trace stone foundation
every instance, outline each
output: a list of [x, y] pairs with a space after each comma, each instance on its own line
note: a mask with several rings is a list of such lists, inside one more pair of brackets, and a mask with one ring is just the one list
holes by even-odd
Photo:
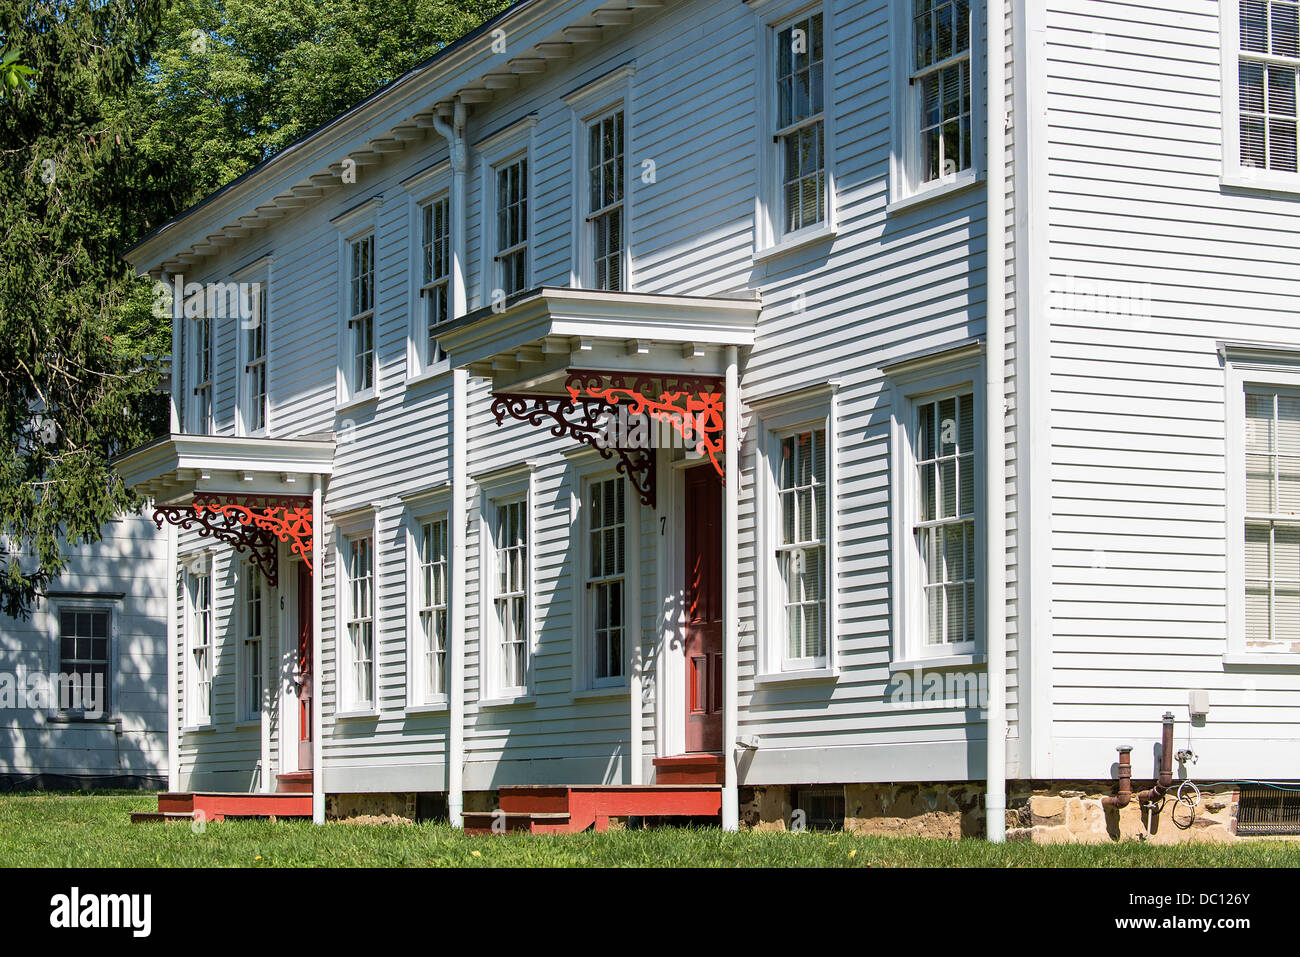
[[[1136, 793], [1151, 784], [1147, 781], [1135, 782], [1133, 798], [1125, 809], [1104, 809], [1101, 798], [1116, 794], [1115, 782], [1018, 782], [1008, 782], [1007, 840], [1040, 843], [1110, 843], [1126, 839], [1165, 844], [1235, 841], [1236, 792], [1230, 787], [1203, 788], [1195, 813], [1177, 802], [1177, 786], [1167, 793], [1162, 807], [1154, 810], [1141, 807]], [[841, 784], [845, 801], [843, 828], [849, 832], [887, 836], [941, 838], [983, 837], [985, 833], [984, 787], [972, 782], [938, 782], [917, 784]], [[740, 788], [740, 817], [743, 828], [767, 831], [791, 831], [795, 810], [791, 798], [797, 789], [790, 786], [755, 786]]]

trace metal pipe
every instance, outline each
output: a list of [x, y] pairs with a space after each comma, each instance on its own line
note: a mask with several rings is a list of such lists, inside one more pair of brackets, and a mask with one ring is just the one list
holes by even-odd
[[453, 371], [452, 424], [452, 471], [450, 521], [451, 567], [450, 622], [449, 650], [450, 664], [448, 677], [449, 717], [447, 760], [447, 794], [449, 822], [455, 828], [463, 828], [464, 700], [464, 655], [467, 569], [466, 565], [467, 485], [467, 426], [468, 370], [456, 367]]
[[738, 724], [738, 666], [739, 624], [738, 575], [739, 553], [738, 543], [739, 457], [739, 404], [738, 349], [735, 345], [726, 348], [725, 402], [724, 525], [724, 647], [723, 651], [724, 691], [723, 737], [724, 778], [721, 810], [723, 831], [738, 831], [738, 777], [736, 763]]
[[986, 580], [985, 641], [987, 654], [988, 694], [986, 713], [986, 836], [991, 843], [1005, 842], [1006, 774], [1006, 578], [1005, 417], [1004, 346], [1006, 315], [1005, 290], [1005, 200], [1006, 178], [1005, 147], [1005, 52], [1004, 1], [987, 3], [987, 89], [986, 293], [985, 430], [986, 469], [985, 498], [985, 570]]
[[1167, 711], [1163, 716], [1162, 736], [1159, 778], [1153, 787], [1139, 792], [1138, 799], [1141, 804], [1149, 805], [1162, 798], [1173, 784], [1172, 763], [1174, 751], [1174, 715]]
[[1102, 799], [1103, 807], [1108, 808], [1120, 809], [1126, 807], [1130, 802], [1132, 797], [1131, 782], [1131, 746], [1121, 746], [1117, 749], [1119, 753], [1118, 766], [1118, 794], [1114, 796], [1107, 796]]
[[313, 475], [312, 506], [312, 634], [311, 667], [312, 696], [310, 705], [312, 768], [312, 798], [313, 822], [319, 825], [325, 823], [325, 796], [323, 756], [322, 701], [322, 655], [323, 633], [322, 612], [323, 596], [323, 554], [324, 550], [323, 487], [321, 473]]

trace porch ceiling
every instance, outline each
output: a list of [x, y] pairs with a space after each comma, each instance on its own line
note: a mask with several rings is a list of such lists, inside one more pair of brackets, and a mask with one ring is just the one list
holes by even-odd
[[571, 371], [633, 372], [679, 376], [720, 377], [725, 375], [727, 346], [752, 347], [761, 303], [758, 298], [674, 296], [543, 287], [522, 294], [500, 312], [482, 308], [450, 324], [438, 337], [453, 366], [468, 368], [471, 374], [492, 380], [493, 392], [564, 395], [564, 382]]
[[197, 495], [264, 496], [310, 495], [310, 476], [331, 474], [335, 443], [332, 437], [279, 440], [241, 437], [171, 434], [116, 458], [113, 463], [128, 487], [161, 505], [186, 501]]

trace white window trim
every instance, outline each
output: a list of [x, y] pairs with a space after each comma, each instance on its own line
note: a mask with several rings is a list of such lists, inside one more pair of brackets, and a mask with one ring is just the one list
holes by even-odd
[[251, 417], [251, 381], [247, 375], [245, 366], [248, 360], [248, 327], [242, 318], [237, 324], [236, 363], [237, 397], [235, 415], [236, 436], [267, 437], [271, 436], [272, 412], [271, 408], [272, 330], [271, 301], [270, 294], [273, 261], [269, 255], [235, 273], [232, 279], [237, 282], [257, 283], [263, 321], [266, 325], [265, 336], [265, 352], [263, 364], [266, 382], [265, 411], [265, 425], [260, 429], [250, 429], [247, 424]]
[[[445, 692], [430, 693], [427, 686], [427, 676], [424, 665], [423, 637], [419, 616], [421, 577], [419, 552], [423, 525], [430, 521], [446, 521], [450, 536], [450, 489], [445, 484], [434, 489], [405, 497], [406, 584], [406, 674], [407, 712], [445, 710], [450, 702]], [[449, 634], [448, 662], [450, 666], [450, 638]], [[450, 540], [448, 562], [450, 568]]]
[[911, 5], [903, 3], [890, 3], [891, 89], [890, 93], [891, 115], [890, 189], [888, 211], [892, 212], [914, 204], [942, 197], [984, 181], [986, 173], [985, 70], [987, 26], [986, 18], [987, 4], [982, 0], [970, 0], [971, 21], [970, 40], [972, 167], [927, 183], [917, 182], [917, 171], [920, 165], [920, 141], [918, 92], [910, 81], [913, 46]]
[[45, 713], [54, 720], [69, 721], [113, 721], [115, 714], [115, 707], [119, 699], [120, 659], [120, 640], [119, 625], [121, 599], [116, 597], [87, 595], [75, 597], [68, 596], [50, 597], [49, 608], [52, 624], [52, 651], [49, 673], [56, 676], [62, 673], [61, 636], [61, 615], [62, 611], [102, 612], [108, 614], [107, 678], [105, 692], [107, 698], [101, 713], [95, 719], [84, 717], [83, 712], [75, 709], [66, 710], [61, 708], [57, 697], [58, 687], [56, 681], [53, 696]]
[[[479, 565], [480, 706], [488, 707], [532, 702], [535, 690], [536, 614], [536, 523], [534, 514], [536, 495], [536, 462], [492, 473], [474, 480], [480, 489], [480, 514], [478, 536]], [[513, 688], [500, 685], [501, 637], [494, 606], [498, 565], [495, 533], [501, 505], [524, 501], [527, 535], [526, 566], [526, 627], [525, 684]]]
[[[451, 176], [450, 161], [445, 159], [401, 183], [407, 194], [408, 220], [408, 279], [407, 386], [411, 386], [451, 371], [448, 358], [429, 364], [427, 354], [427, 331], [424, 325], [424, 301], [422, 295], [422, 206], [445, 196], [451, 204]], [[452, 267], [448, 284], [449, 311], [456, 298], [456, 288], [461, 279]], [[464, 227], [449, 216], [449, 238], [452, 255], [457, 247], [456, 231]]]
[[1300, 172], [1289, 173], [1243, 166], [1240, 161], [1240, 115], [1239, 88], [1240, 0], [1223, 0], [1220, 5], [1222, 157], [1221, 184], [1225, 186], [1288, 193], [1300, 192]]
[[[887, 368], [891, 412], [889, 493], [891, 530], [890, 573], [892, 604], [892, 670], [907, 670], [922, 664], [934, 667], [974, 666], [983, 662], [987, 579], [984, 556], [987, 527], [984, 490], [988, 465], [984, 439], [984, 356], [982, 343], [977, 346], [967, 345]], [[925, 645], [924, 608], [920, 586], [921, 563], [916, 553], [912, 530], [916, 513], [915, 464], [915, 415], [917, 403], [932, 395], [965, 390], [971, 392], [974, 408], [973, 432], [977, 465], [974, 490], [975, 512], [975, 613], [976, 635], [974, 643]]]
[[631, 234], [633, 198], [633, 130], [631, 111], [633, 100], [633, 83], [636, 67], [632, 61], [607, 73], [564, 97], [570, 114], [571, 156], [571, 192], [572, 196], [570, 286], [589, 290], [594, 285], [594, 268], [591, 230], [587, 221], [589, 192], [588, 175], [588, 127], [592, 121], [619, 110], [623, 112], [624, 150], [624, 169], [622, 279], [622, 291], [630, 291], [634, 288], [632, 275]]
[[[379, 332], [381, 324], [379, 303], [380, 247], [379, 213], [383, 202], [383, 196], [376, 196], [359, 204], [331, 221], [337, 231], [337, 289], [338, 311], [336, 338], [336, 411], [374, 401], [381, 393], [381, 373]], [[350, 248], [352, 243], [364, 237], [368, 233], [374, 236], [373, 264], [375, 281], [372, 308], [372, 387], [358, 391], [353, 389], [350, 318]]]
[[[368, 509], [331, 518], [334, 529], [334, 575], [335, 717], [370, 717], [379, 715], [378, 688], [379, 684], [381, 635], [380, 630], [382, 602], [379, 524], [377, 512]], [[353, 660], [348, 625], [351, 585], [348, 563], [349, 540], [368, 534], [371, 541], [372, 661], [370, 697], [368, 701], [357, 700], [352, 679]]]
[[206, 422], [200, 418], [200, 407], [194, 391], [197, 384], [197, 371], [201, 338], [198, 334], [201, 322], [207, 314], [206, 300], [199, 314], [193, 317], [183, 316], [181, 321], [191, 323], [186, 340], [186, 373], [184, 387], [189, 393], [184, 396], [185, 404], [186, 433], [194, 435], [213, 435], [216, 430], [216, 396], [217, 358], [216, 347], [217, 323], [212, 317], [208, 317], [208, 346], [211, 357], [208, 380], [211, 397]]
[[1300, 391], [1300, 346], [1278, 346], [1220, 343], [1219, 348], [1225, 367], [1225, 435], [1227, 575], [1227, 607], [1228, 631], [1224, 661], [1225, 665], [1264, 666], [1300, 668], [1300, 654], [1283, 649], [1275, 651], [1248, 649], [1246, 642], [1245, 611], [1245, 543], [1244, 538], [1245, 510], [1245, 391], [1248, 386], [1278, 387]]
[[261, 579], [260, 663], [261, 668], [262, 698], [255, 703], [249, 700], [247, 682], [250, 675], [250, 663], [247, 646], [248, 633], [247, 604], [251, 574], [261, 574], [260, 569], [248, 559], [238, 564], [239, 585], [237, 597], [237, 690], [236, 699], [238, 724], [261, 724], [268, 692], [268, 650], [270, 642], [271, 603], [275, 601], [272, 589], [264, 574]]
[[[750, 5], [755, 11], [757, 77], [756, 82], [758, 188], [755, 199], [755, 259], [761, 261], [835, 236], [838, 230], [835, 148], [836, 134], [836, 53], [832, 5], [824, 0], [754, 0]], [[780, 176], [781, 163], [774, 137], [776, 109], [774, 44], [776, 32], [791, 22], [818, 11], [823, 15], [823, 141], [826, 184], [826, 217], [823, 222], [783, 235], [780, 226], [783, 220]]]
[[493, 305], [493, 292], [501, 287], [496, 260], [496, 206], [495, 172], [497, 167], [523, 156], [527, 158], [528, 173], [527, 178], [528, 199], [525, 289], [531, 288], [536, 278], [536, 174], [535, 149], [537, 114], [529, 114], [475, 144], [474, 149], [480, 159], [479, 186], [481, 234], [480, 239], [480, 307]]
[[[182, 670], [184, 707], [182, 731], [208, 730], [216, 726], [215, 706], [217, 642], [215, 624], [215, 573], [213, 555], [208, 549], [183, 555], [180, 560], [185, 572], [184, 604], [184, 666]], [[207, 576], [209, 584], [208, 626], [209, 642], [209, 697], [205, 717], [196, 716], [194, 692], [197, 681], [193, 663], [195, 598], [194, 578]]]
[[[838, 598], [840, 574], [838, 516], [838, 461], [839, 381], [835, 381], [783, 395], [749, 401], [755, 415], [756, 450], [755, 487], [757, 542], [759, 553], [759, 601], [765, 603], [757, 615], [759, 659], [756, 680], [761, 683], [837, 677], [838, 673], [839, 605]], [[785, 657], [784, 612], [781, 599], [783, 591], [776, 553], [780, 523], [778, 494], [781, 439], [790, 434], [824, 428], [826, 433], [826, 657], [791, 661]]]
[[[634, 617], [640, 615], [640, 597], [631, 593], [637, 577], [631, 572], [631, 564], [641, 552], [641, 507], [639, 494], [634, 485], [594, 452], [585, 450], [574, 458], [570, 484], [570, 553], [573, 557], [571, 572], [571, 604], [574, 624], [572, 654], [572, 691], [579, 695], [585, 692], [616, 694], [629, 688], [633, 642], [639, 640], [640, 628], [633, 625]], [[594, 678], [593, 625], [586, 586], [586, 570], [589, 557], [589, 534], [586, 502], [590, 483], [619, 478], [624, 484], [624, 629], [622, 675], [598, 681]]]

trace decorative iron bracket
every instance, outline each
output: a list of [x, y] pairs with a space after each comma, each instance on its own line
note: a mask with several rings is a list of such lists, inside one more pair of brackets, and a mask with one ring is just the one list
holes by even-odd
[[549, 396], [496, 392], [491, 410], [499, 426], [507, 416], [534, 425], [548, 425], [554, 436], [574, 438], [599, 452], [604, 459], [619, 458], [617, 470], [633, 481], [643, 505], [656, 507], [656, 492], [653, 444], [647, 433], [645, 445], [610, 443], [609, 426], [623, 408], [629, 416], [645, 416], [649, 421], [666, 424], [681, 437], [684, 444], [702, 456], [707, 456], [720, 476], [725, 472], [719, 458], [725, 450], [724, 388], [722, 380], [716, 377], [569, 370], [565, 385], [566, 396]]
[[155, 506], [153, 519], [160, 530], [165, 521], [182, 529], [197, 528], [200, 537], [211, 537], [249, 555], [273, 588], [278, 584], [278, 542], [289, 542], [291, 553], [300, 557], [310, 571], [313, 543], [312, 500], [301, 496], [238, 496], [238, 501], [221, 501], [216, 497], [204, 496], [187, 505]]

